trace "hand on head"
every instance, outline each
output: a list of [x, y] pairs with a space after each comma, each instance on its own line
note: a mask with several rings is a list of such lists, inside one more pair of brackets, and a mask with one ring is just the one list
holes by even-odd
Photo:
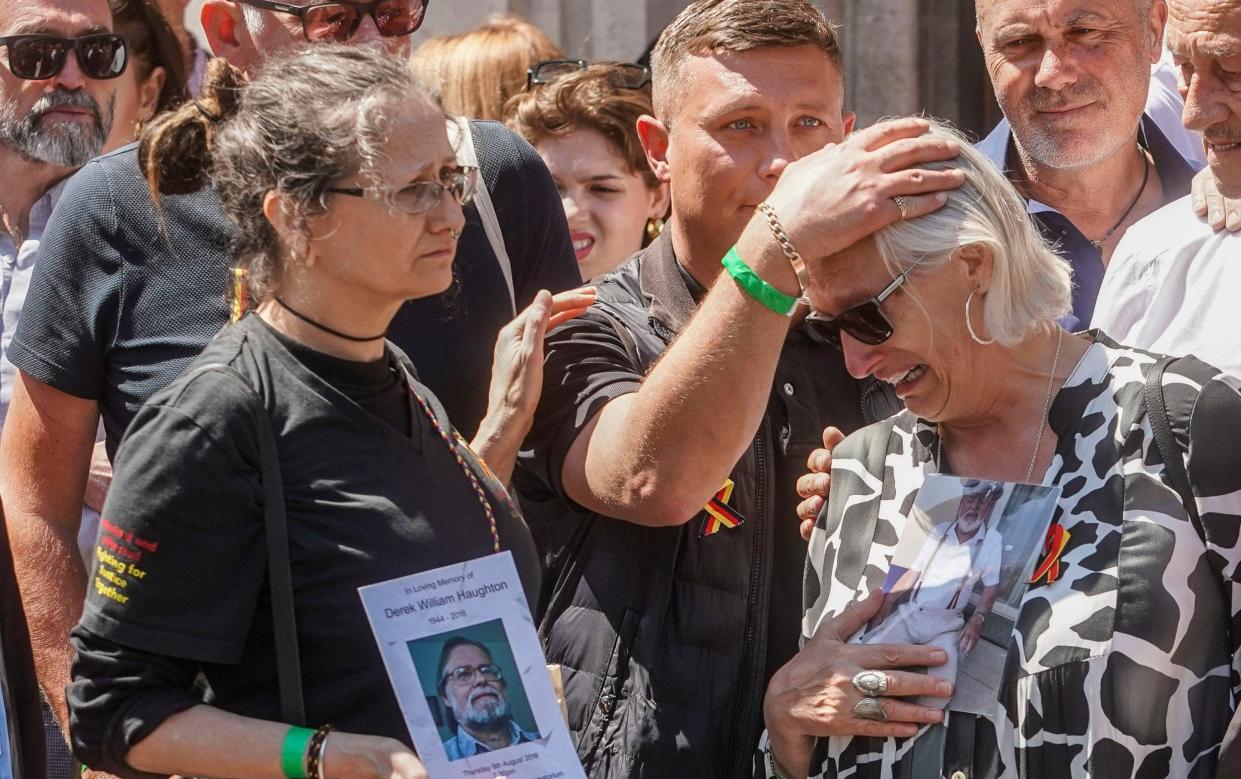
[[[789, 164], [767, 201], [776, 210], [785, 230], [807, 264], [813, 289], [821, 259], [837, 253], [901, 218], [915, 218], [937, 210], [947, 201], [943, 191], [960, 187], [966, 179], [963, 170], [922, 170], [918, 165], [953, 159], [961, 150], [956, 140], [925, 135], [932, 125], [925, 119], [907, 118], [879, 124], [855, 133], [840, 144], [832, 144]], [[903, 197], [904, 212], [892, 198]]]

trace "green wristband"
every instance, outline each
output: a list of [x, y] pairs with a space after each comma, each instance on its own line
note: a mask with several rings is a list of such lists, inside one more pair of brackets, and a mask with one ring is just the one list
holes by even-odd
[[784, 294], [757, 275], [742, 259], [734, 246], [729, 251], [722, 260], [722, 264], [734, 281], [750, 296], [765, 307], [781, 316], [790, 316], [795, 310], [800, 298]]
[[291, 726], [283, 739], [281, 758], [281, 766], [283, 774], [290, 779], [307, 779], [306, 762], [308, 744], [315, 733], [313, 729]]

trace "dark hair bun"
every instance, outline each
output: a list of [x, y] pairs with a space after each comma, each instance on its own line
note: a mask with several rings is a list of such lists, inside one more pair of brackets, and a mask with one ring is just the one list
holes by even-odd
[[210, 60], [200, 96], [157, 118], [143, 134], [139, 147], [140, 166], [153, 195], [185, 194], [197, 191], [206, 185], [211, 165], [212, 142], [219, 125], [235, 113], [239, 104], [243, 74], [222, 58]]

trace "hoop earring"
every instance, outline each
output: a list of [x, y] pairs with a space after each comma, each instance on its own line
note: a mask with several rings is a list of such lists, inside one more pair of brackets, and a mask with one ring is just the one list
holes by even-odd
[[984, 340], [977, 335], [973, 327], [971, 317], [971, 303], [976, 290], [972, 290], [967, 298], [965, 305], [965, 320], [969, 334], [976, 343], [983, 346], [990, 345], [995, 343], [995, 339]]

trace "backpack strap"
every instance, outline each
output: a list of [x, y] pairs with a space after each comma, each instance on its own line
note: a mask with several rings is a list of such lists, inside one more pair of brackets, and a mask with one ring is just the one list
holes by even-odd
[[1151, 427], [1155, 444], [1163, 461], [1170, 483], [1180, 498], [1192, 523], [1204, 542], [1207, 538], [1192, 490], [1180, 444], [1176, 440], [1168, 414], [1163, 387], [1163, 377], [1169, 365], [1178, 358], [1164, 357], [1155, 364], [1147, 375], [1144, 394], [1147, 414]]
[[[504, 278], [507, 287], [512, 315], [516, 317], [517, 305], [511, 260], [507, 251], [499, 221], [485, 181], [481, 180], [482, 176], [480, 171], [480, 180], [475, 189], [473, 201], [488, 240]], [[455, 145], [458, 164], [481, 169], [469, 121], [463, 117], [448, 118], [448, 132]]]
[[290, 724], [305, 727], [306, 719], [293, 594], [286, 511], [275, 432], [261, 396], [243, 375], [231, 367], [223, 364], [207, 364], [190, 371], [186, 377], [205, 372], [217, 372], [229, 375], [245, 388], [252, 399], [252, 407], [259, 434], [265, 529], [268, 557], [268, 571], [282, 720]]

